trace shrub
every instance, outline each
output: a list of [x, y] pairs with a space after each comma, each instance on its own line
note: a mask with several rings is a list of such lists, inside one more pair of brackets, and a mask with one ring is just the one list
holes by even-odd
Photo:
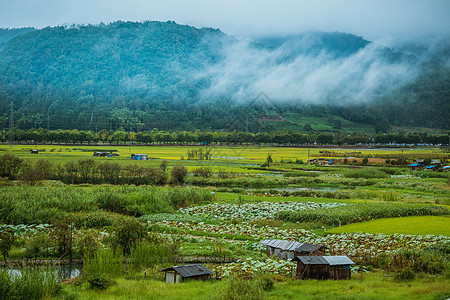
[[96, 212], [78, 213], [73, 215], [73, 223], [76, 228], [101, 228], [107, 226], [112, 226], [114, 225], [123, 218], [119, 215], [102, 211], [94, 211]]
[[188, 172], [186, 167], [180, 164], [176, 164], [171, 170], [171, 176], [172, 180], [176, 183], [183, 183], [186, 176]]
[[440, 274], [444, 272], [445, 268], [445, 263], [444, 259], [441, 254], [431, 251], [422, 249], [420, 250], [399, 250], [391, 254], [388, 258], [386, 265], [386, 267], [392, 268], [400, 270], [404, 269], [409, 268], [414, 272], [422, 272], [430, 274]]
[[45, 255], [48, 256], [48, 252], [50, 247], [51, 247], [51, 243], [48, 236], [42, 233], [38, 233], [31, 237], [27, 240], [24, 246], [25, 250], [25, 256], [31, 258], [35, 258], [40, 257]]
[[10, 229], [4, 229], [0, 231], [0, 251], [3, 256], [3, 257], [6, 262], [6, 257], [7, 257], [16, 239], [14, 232]]
[[411, 267], [404, 267], [406, 268], [399, 269], [396, 273], [396, 279], [405, 280], [410, 280], [414, 279], [415, 275], [415, 273]]
[[124, 255], [130, 254], [132, 247], [136, 245], [140, 241], [144, 238], [145, 234], [144, 226], [138, 221], [134, 219], [124, 219], [114, 228], [116, 233], [113, 239], [113, 245], [117, 248], [121, 248]]
[[108, 276], [103, 274], [100, 274], [98, 275], [89, 276], [86, 280], [89, 284], [91, 289], [95, 289], [104, 290], [111, 286], [117, 283]]
[[202, 167], [194, 170], [193, 173], [196, 176], [198, 176], [206, 178], [211, 177], [212, 173], [212, 169], [209, 167]]
[[92, 256], [101, 247], [101, 243], [96, 239], [98, 239], [97, 234], [94, 233], [90, 231], [86, 231], [82, 233], [81, 233], [79, 238], [76, 243], [76, 248], [77, 248], [80, 255], [82, 257]]
[[7, 177], [11, 180], [15, 180], [18, 177], [19, 173], [24, 161], [20, 158], [12, 154], [7, 153], [1, 156], [0, 157], [0, 177]]
[[263, 276], [258, 279], [258, 283], [260, 286], [264, 291], [268, 291], [272, 289], [273, 289], [274, 284], [274, 280], [271, 277], [267, 276]]

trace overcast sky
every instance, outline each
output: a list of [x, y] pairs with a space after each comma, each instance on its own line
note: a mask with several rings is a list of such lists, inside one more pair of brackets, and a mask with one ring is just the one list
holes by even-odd
[[412, 40], [431, 37], [450, 37], [450, 0], [313, 0], [309, 1], [281, 0], [231, 0], [225, 1], [203, 0], [167, 0], [163, 1], [143, 0], [0, 0], [0, 27], [23, 27], [27, 26], [42, 27], [76, 23], [106, 23], [117, 20], [133, 21], [156, 20], [163, 21], [172, 20], [178, 23], [190, 25], [219, 28], [226, 33], [238, 36], [294, 34], [309, 30], [334, 31], [350, 32], [364, 37], [370, 40], [385, 40], [387, 44], [391, 40]]

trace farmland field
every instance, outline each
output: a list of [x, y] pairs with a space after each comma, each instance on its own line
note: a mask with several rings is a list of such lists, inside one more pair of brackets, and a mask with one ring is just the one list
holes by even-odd
[[382, 219], [342, 226], [329, 230], [328, 233], [362, 232], [367, 233], [375, 233], [392, 234], [397, 233], [401, 234], [430, 235], [439, 235], [450, 236], [450, 219], [448, 216], [444, 217], [430, 216], [423, 216], [419, 217], [406, 217], [398, 218]]
[[[11, 172], [0, 180], [0, 238], [5, 246], [10, 240], [11, 248], [3, 251], [8, 264], [26, 259], [70, 259], [84, 262], [84, 275], [67, 282], [59, 292], [52, 292], [55, 298], [108, 299], [156, 298], [161, 299], [210, 299], [237, 292], [245, 298], [252, 294], [265, 299], [291, 299], [302, 295], [304, 299], [329, 298], [441, 299], [449, 295], [450, 193], [448, 172], [410, 171], [407, 164], [421, 155], [449, 158], [438, 149], [333, 150], [332, 157], [360, 156], [356, 159], [330, 165], [306, 164], [306, 159], [327, 154], [330, 149], [306, 148], [213, 146], [209, 160], [187, 159], [188, 151], [207, 148], [199, 146], [130, 146], [16, 145], [11, 148], [3, 144], [0, 148], [0, 170]], [[351, 280], [337, 282], [294, 279], [295, 263], [268, 256], [260, 242], [265, 239], [281, 239], [323, 245], [328, 248], [326, 255], [346, 255], [356, 262]], [[210, 268], [221, 281], [190, 282], [166, 288], [161, 270], [172, 265], [200, 262]], [[19, 285], [18, 281], [0, 270], [0, 287]], [[121, 153], [118, 157], [92, 157], [94, 151], [111, 151]], [[147, 161], [132, 161], [131, 153], [145, 153], [152, 159]], [[187, 168], [179, 176], [175, 171], [181, 164]], [[397, 164], [385, 163], [393, 158], [405, 160]], [[18, 164], [16, 171], [7, 168], [14, 162]], [[31, 148], [39, 150], [39, 154], [29, 154]], [[369, 156], [377, 159], [362, 161]]]

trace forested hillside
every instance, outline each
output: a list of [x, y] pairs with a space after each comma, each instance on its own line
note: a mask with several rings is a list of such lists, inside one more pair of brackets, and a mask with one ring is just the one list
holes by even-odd
[[[39, 30], [25, 28], [17, 31], [3, 30], [0, 33], [0, 65], [0, 127], [8, 127], [10, 105], [13, 101], [15, 126], [23, 129], [43, 127], [49, 129], [115, 130], [121, 128], [128, 131], [150, 130], [154, 128], [165, 130], [246, 130], [255, 132], [273, 130], [319, 130], [348, 131], [359, 126], [368, 130], [387, 131], [391, 125], [421, 126], [449, 129], [449, 67], [444, 59], [431, 57], [426, 60], [389, 49], [372, 46], [370, 42], [354, 35], [341, 33], [310, 33], [299, 36], [262, 38], [247, 44], [216, 29], [191, 27], [170, 22], [150, 22], [138, 23], [118, 21], [110, 24], [67, 27], [50, 27]], [[360, 68], [342, 82], [338, 70], [355, 65]], [[372, 79], [395, 68], [395, 74], [375, 84]], [[418, 76], [403, 80], [401, 76], [413, 67]], [[269, 99], [253, 99], [267, 88]], [[287, 73], [294, 74], [278, 84], [277, 77], [285, 79]], [[317, 126], [305, 126], [317, 121]], [[321, 81], [321, 76], [329, 76]]]

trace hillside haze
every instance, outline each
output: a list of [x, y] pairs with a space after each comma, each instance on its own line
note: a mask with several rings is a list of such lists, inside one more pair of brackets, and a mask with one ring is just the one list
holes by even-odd
[[[10, 102], [14, 102], [16, 126], [23, 128], [33, 127], [95, 129], [116, 129], [121, 127], [127, 130], [160, 129], [223, 129], [240, 114], [248, 113], [248, 105], [262, 116], [275, 114], [285, 121], [282, 127], [272, 122], [263, 123], [250, 120], [249, 130], [303, 129], [298, 119], [307, 117], [340, 118], [352, 122], [374, 125], [384, 124], [449, 128], [449, 43], [440, 44], [439, 54], [428, 51], [396, 51], [376, 44], [351, 34], [315, 32], [286, 37], [274, 36], [250, 40], [229, 36], [217, 29], [192, 27], [171, 22], [151, 22], [137, 23], [120, 21], [109, 24], [67, 27], [49, 27], [39, 30], [6, 31], [4, 41], [0, 46], [0, 108], [3, 113], [0, 120], [4, 129], [7, 125]], [[251, 101], [262, 92], [269, 96], [268, 107]]]

